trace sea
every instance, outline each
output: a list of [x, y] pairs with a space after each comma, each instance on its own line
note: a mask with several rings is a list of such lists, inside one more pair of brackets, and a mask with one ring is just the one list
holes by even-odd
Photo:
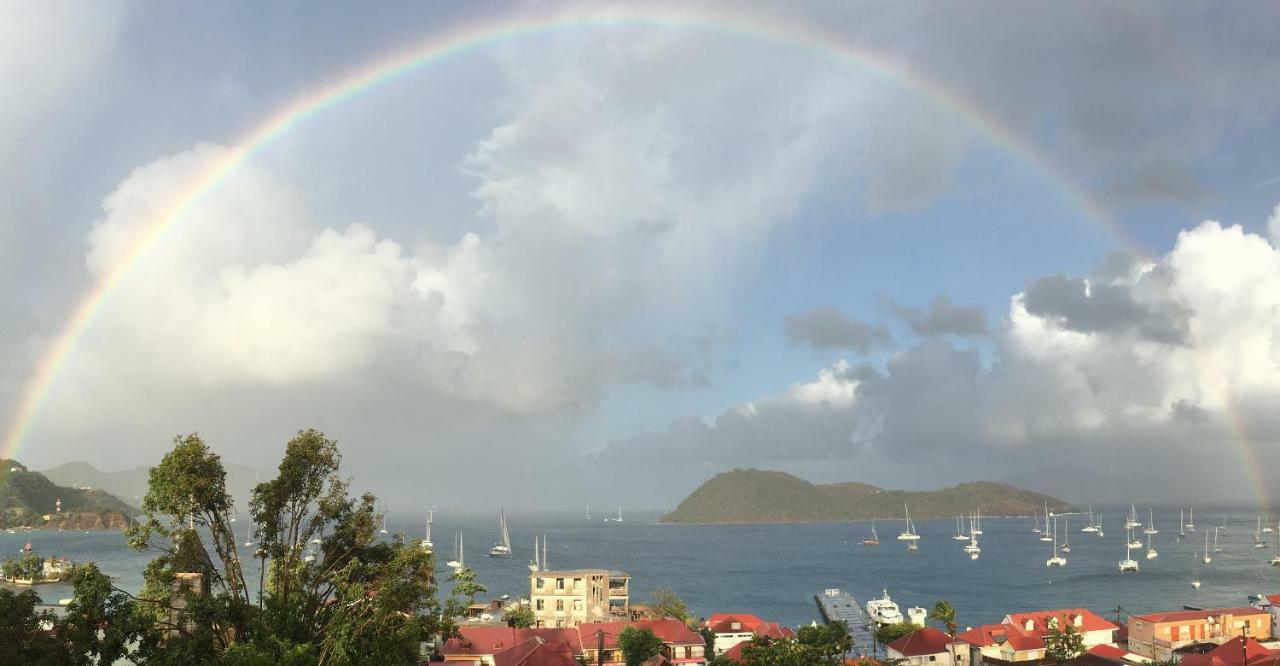
[[[870, 533], [870, 522], [749, 525], [670, 525], [658, 523], [658, 514], [628, 513], [623, 522], [606, 522], [580, 514], [507, 511], [514, 552], [512, 559], [488, 558], [485, 553], [498, 537], [498, 515], [436, 512], [433, 536], [445, 593], [448, 587], [443, 562], [452, 558], [455, 534], [464, 534], [466, 562], [493, 596], [527, 597], [534, 538], [545, 535], [552, 569], [606, 568], [630, 573], [632, 602], [647, 600], [658, 588], [670, 588], [701, 617], [718, 612], [747, 612], [794, 627], [821, 619], [813, 595], [835, 587], [852, 593], [862, 604], [886, 591], [904, 609], [946, 600], [955, 606], [961, 627], [1000, 621], [1006, 613], [1082, 606], [1107, 617], [1190, 607], [1246, 606], [1249, 595], [1280, 592], [1280, 569], [1267, 563], [1278, 552], [1277, 534], [1264, 534], [1268, 548], [1253, 547], [1257, 513], [1249, 509], [1196, 509], [1196, 531], [1178, 540], [1178, 508], [1156, 509], [1155, 559], [1145, 559], [1145, 550], [1134, 550], [1141, 571], [1121, 575], [1117, 562], [1125, 557], [1123, 518], [1129, 508], [1104, 507], [1104, 537], [1079, 531], [1087, 517], [1059, 518], [1059, 541], [1068, 540], [1071, 548], [1065, 568], [1046, 567], [1052, 545], [1038, 540], [1031, 517], [982, 519], [981, 557], [971, 561], [961, 549], [967, 542], [953, 540], [955, 520], [916, 521], [920, 550], [910, 553], [896, 537], [903, 526], [902, 520], [876, 521], [882, 545], [874, 548], [860, 544]], [[0, 535], [0, 553], [16, 553], [29, 541], [38, 553], [65, 555], [76, 561], [94, 561], [123, 589], [136, 592], [142, 585], [141, 571], [152, 554], [129, 551], [122, 535], [115, 532], [35, 532]], [[413, 539], [422, 538], [426, 515], [391, 514], [387, 525]], [[71, 595], [69, 585], [57, 584], [36, 587], [48, 604]], [[1215, 527], [1220, 548], [1208, 566], [1200, 562], [1208, 533], [1211, 547]], [[1146, 523], [1146, 508], [1138, 514]]]

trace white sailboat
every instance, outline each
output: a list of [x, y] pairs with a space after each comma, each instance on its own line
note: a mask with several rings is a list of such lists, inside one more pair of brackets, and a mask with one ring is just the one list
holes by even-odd
[[1105, 535], [1102, 526], [1102, 515], [1100, 512], [1098, 515], [1097, 521], [1095, 524], [1097, 536], [1102, 539]]
[[1194, 507], [1190, 507], [1189, 511], [1189, 515], [1186, 523], [1183, 528], [1188, 532], [1195, 532], [1194, 517]]
[[429, 510], [425, 530], [425, 538], [421, 543], [421, 547], [424, 551], [429, 553], [433, 552], [434, 545], [432, 540], [433, 518], [434, 510]]
[[[1199, 572], [1199, 565], [1195, 565], [1197, 566], [1197, 574], [1195, 578], [1191, 582], [1191, 586], [1195, 589], [1199, 589], [1201, 586], [1201, 582]], [[1198, 560], [1198, 554], [1196, 554]]]
[[1270, 565], [1276, 567], [1280, 567], [1280, 532], [1277, 532], [1277, 548], [1278, 546], [1277, 554], [1269, 560]]
[[1056, 538], [1050, 535], [1050, 516], [1046, 500], [1044, 505], [1045, 509], [1045, 518], [1044, 529], [1041, 533], [1039, 540], [1043, 542], [1053, 541], [1056, 545]]
[[1098, 527], [1095, 522], [1095, 519], [1091, 505], [1088, 510], [1089, 514], [1089, 520], [1085, 527], [1081, 528], [1080, 532], [1092, 533], [1098, 531]]
[[590, 513], [589, 502], [586, 506], [586, 514], [585, 519], [589, 521], [591, 520], [591, 515]]
[[1127, 528], [1127, 532], [1129, 541], [1129, 547], [1135, 549], [1139, 549], [1143, 548], [1145, 544], [1134, 533], [1133, 528]]
[[529, 562], [528, 567], [531, 572], [536, 572], [540, 571], [539, 544], [538, 538], [535, 534], [535, 545], [533, 551], [534, 555], [534, 559]]
[[1179, 529], [1179, 533], [1178, 537], [1180, 541], [1186, 536], [1185, 519], [1185, 509], [1180, 509]]
[[963, 549], [969, 556], [971, 560], [975, 560], [979, 558], [982, 549], [978, 545], [977, 536], [980, 532], [975, 529], [976, 519], [976, 513], [971, 519], [969, 542]]
[[1058, 546], [1056, 539], [1057, 531], [1057, 521], [1055, 516], [1053, 523], [1051, 539], [1053, 543], [1052, 552], [1052, 556], [1046, 562], [1046, 566], [1053, 567], [1060, 567], [1065, 566], [1067, 562], [1065, 558], [1059, 555]]
[[913, 542], [919, 540], [920, 536], [914, 531], [914, 527], [909, 514], [909, 509], [904, 503], [905, 524], [906, 522], [905, 529], [897, 536], [898, 540], [901, 540]]
[[622, 509], [620, 505], [617, 508], [617, 516], [613, 522], [622, 523], [623, 519]]
[[1145, 534], [1152, 535], [1159, 533], [1154, 524], [1153, 509], [1149, 508], [1149, 519], [1147, 527], [1143, 530]]
[[1212, 560], [1209, 549], [1209, 535], [1207, 531], [1205, 534], [1205, 548], [1202, 560], [1203, 564], [1210, 564]]
[[1041, 534], [1043, 530], [1040, 525], [1039, 522], [1038, 514], [1033, 514], [1033, 525], [1032, 532], [1036, 534]]
[[1254, 548], [1265, 548], [1266, 546], [1264, 539], [1262, 537], [1262, 527], [1261, 516], [1257, 516], [1257, 525], [1254, 536]]
[[488, 552], [488, 557], [505, 558], [510, 558], [512, 555], [510, 538], [508, 532], [508, 528], [504, 509], [500, 509], [500, 540], [491, 547]]
[[1218, 553], [1222, 552], [1218, 542], [1218, 537], [1220, 528], [1216, 527], [1214, 528], [1213, 549], [1213, 553]]
[[1140, 528], [1143, 525], [1137, 520], [1136, 513], [1136, 505], [1131, 504], [1131, 511], [1125, 522], [1126, 529]]
[[1147, 549], [1145, 555], [1147, 560], [1154, 559], [1158, 557], [1158, 552], [1154, 548], [1152, 544], [1151, 539], [1152, 535], [1148, 532], [1147, 539]]
[[463, 538], [461, 529], [459, 530], [455, 539], [455, 557], [446, 563], [446, 566], [455, 570], [461, 569], [464, 565]]
[[953, 540], [962, 541], [969, 539], [969, 535], [964, 533], [963, 524], [963, 519], [961, 516], [957, 516], [956, 521], [956, 531], [952, 538]]
[[1270, 522], [1269, 510], [1268, 512], [1267, 520], [1264, 523], [1262, 529], [1263, 533], [1271, 533], [1275, 530], [1270, 526]]
[[386, 509], [384, 504], [381, 520], [381, 526], [378, 534], [384, 535], [388, 534], [386, 527]]
[[1126, 539], [1126, 552], [1125, 559], [1118, 562], [1118, 568], [1121, 573], [1138, 572], [1139, 568], [1138, 562], [1132, 558], [1130, 553], [1132, 541], [1132, 528], [1128, 528], [1129, 532]]
[[975, 512], [974, 516], [974, 520], [970, 530], [971, 534], [976, 535], [982, 535], [983, 533], [981, 526], [981, 518], [980, 507], [978, 507]]
[[1069, 517], [1064, 517], [1064, 528], [1063, 532], [1064, 536], [1064, 542], [1060, 548], [1063, 553], [1070, 553], [1071, 551], [1069, 540]]
[[254, 530], [254, 524], [251, 522], [247, 531], [246, 536], [246, 540], [244, 544], [246, 548], [252, 547], [254, 543], [252, 538]]

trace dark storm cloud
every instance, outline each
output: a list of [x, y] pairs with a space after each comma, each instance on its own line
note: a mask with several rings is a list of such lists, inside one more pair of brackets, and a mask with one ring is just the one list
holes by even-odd
[[849, 349], [862, 353], [892, 345], [892, 337], [884, 325], [862, 322], [848, 317], [834, 308], [818, 308], [804, 314], [786, 317], [784, 324], [784, 335], [790, 343], [798, 345], [804, 344], [820, 350], [833, 349]]
[[1059, 274], [1039, 279], [1029, 284], [1025, 292], [1025, 306], [1031, 314], [1050, 320], [1062, 328], [1084, 333], [1134, 331], [1146, 339], [1167, 344], [1185, 344], [1187, 336], [1187, 313], [1171, 304], [1158, 308], [1135, 300], [1129, 288], [1123, 285], [1103, 284], [1092, 284], [1081, 278], [1072, 278]]
[[935, 337], [943, 335], [976, 336], [985, 335], [987, 331], [986, 317], [981, 308], [972, 306], [954, 306], [946, 295], [937, 295], [924, 311], [889, 301], [886, 308], [905, 323], [915, 334], [925, 337]]

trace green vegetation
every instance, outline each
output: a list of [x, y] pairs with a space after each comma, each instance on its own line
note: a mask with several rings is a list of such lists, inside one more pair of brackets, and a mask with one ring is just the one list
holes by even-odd
[[908, 634], [912, 633], [921, 627], [907, 621], [897, 623], [878, 627], [875, 632], [876, 641], [882, 645], [887, 645]]
[[980, 507], [984, 516], [1025, 515], [1042, 511], [1047, 500], [1050, 510], [1060, 512], [1074, 510], [1067, 502], [1005, 484], [990, 482], [971, 482], [934, 491], [894, 491], [860, 483], [816, 485], [784, 472], [736, 469], [718, 475], [705, 482], [661, 520], [673, 523], [749, 523], [838, 521], [901, 518], [904, 504], [909, 505], [913, 518], [923, 519], [954, 516]]
[[522, 604], [504, 611], [504, 620], [509, 627], [522, 628], [528, 628], [533, 627], [536, 623], [536, 618], [531, 607]]
[[[115, 497], [99, 489], [84, 490], [77, 488], [57, 485], [41, 473], [29, 471], [18, 461], [0, 458], [0, 529], [26, 527], [42, 529], [122, 529], [127, 526], [130, 507]], [[57, 505], [61, 499], [61, 512]]]
[[938, 600], [934, 605], [929, 614], [928, 618], [942, 623], [945, 627], [947, 634], [954, 638], [957, 628], [956, 611], [953, 605], [944, 600]]
[[[114, 662], [124, 656], [139, 665], [173, 664], [296, 665], [414, 663], [421, 643], [439, 632], [447, 637], [457, 633], [436, 602], [432, 555], [398, 537], [388, 542], [377, 539], [376, 498], [369, 494], [352, 497], [339, 473], [341, 460], [336, 443], [309, 429], [289, 442], [276, 478], [256, 485], [250, 503], [263, 571], [256, 582], [245, 579], [230, 522], [232, 503], [220, 458], [195, 434], [175, 439], [174, 447], [149, 474], [149, 488], [143, 502], [144, 520], [127, 531], [131, 547], [158, 553], [145, 570], [143, 591], [135, 598], [115, 588], [92, 564], [75, 570], [74, 593], [65, 618], [57, 620], [36, 610], [34, 595], [0, 591], [0, 663], [90, 664]], [[311, 539], [320, 538], [319, 552], [313, 560], [304, 555]]]
[[688, 625], [692, 625], [695, 620], [686, 603], [669, 588], [660, 588], [653, 593], [652, 606], [655, 617], [676, 619]]
[[475, 597], [488, 591], [487, 587], [477, 581], [477, 576], [475, 571], [469, 567], [460, 567], [448, 579], [455, 584], [452, 589], [453, 596], [465, 598], [467, 606], [474, 603]]
[[[745, 663], [752, 666], [834, 666], [844, 663], [845, 656], [852, 648], [852, 639], [845, 624], [838, 622], [829, 625], [801, 627], [795, 640], [757, 637], [745, 646], [742, 653]], [[730, 662], [722, 657], [716, 657], [709, 662], [709, 666], [727, 666]]]
[[1084, 652], [1083, 636], [1076, 631], [1071, 625], [1067, 625], [1065, 630], [1059, 628], [1056, 623], [1051, 623], [1048, 634], [1045, 638], [1046, 658], [1052, 662], [1061, 663], [1075, 658]]
[[629, 626], [623, 629], [618, 636], [618, 644], [623, 653], [627, 666], [638, 666], [659, 653], [663, 645], [662, 639], [657, 636], [649, 629], [638, 629]]

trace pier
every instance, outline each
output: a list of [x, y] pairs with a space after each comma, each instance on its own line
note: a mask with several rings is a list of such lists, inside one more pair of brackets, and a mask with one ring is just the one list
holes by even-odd
[[874, 637], [867, 614], [853, 595], [836, 588], [828, 588], [814, 598], [825, 622], [829, 624], [838, 621], [844, 621], [855, 643], [855, 649], [859, 649], [865, 654], [873, 653]]

